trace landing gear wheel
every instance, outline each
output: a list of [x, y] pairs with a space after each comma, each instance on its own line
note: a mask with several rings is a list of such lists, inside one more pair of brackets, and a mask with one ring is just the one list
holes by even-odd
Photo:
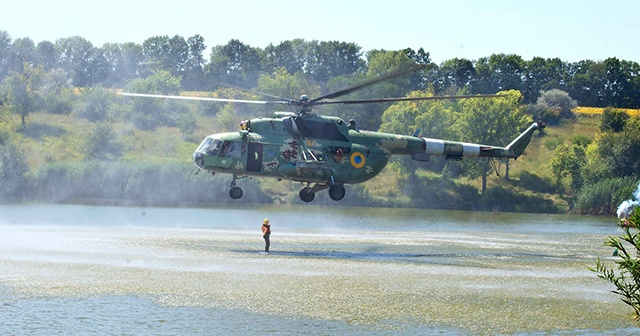
[[302, 201], [307, 202], [307, 203], [313, 201], [315, 197], [315, 192], [311, 191], [311, 188], [309, 187], [304, 187], [304, 188], [300, 190], [299, 195]]
[[238, 199], [242, 197], [243, 195], [243, 190], [239, 187], [232, 187], [229, 192], [230, 197], [233, 199]]
[[345, 196], [346, 192], [344, 186], [336, 184], [332, 185], [331, 185], [328, 192], [331, 199], [335, 201], [340, 201]]

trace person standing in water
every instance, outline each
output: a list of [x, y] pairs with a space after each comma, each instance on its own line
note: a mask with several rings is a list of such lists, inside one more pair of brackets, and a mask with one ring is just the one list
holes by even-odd
[[263, 237], [265, 241], [265, 253], [269, 253], [270, 241], [270, 237], [271, 231], [270, 226], [270, 222], [266, 217], [264, 220], [261, 228]]

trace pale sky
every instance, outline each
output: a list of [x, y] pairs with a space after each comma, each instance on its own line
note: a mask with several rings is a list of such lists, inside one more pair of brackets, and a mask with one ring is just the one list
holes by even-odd
[[591, 1], [587, 0], [543, 0], [529, 1], [507, 0], [410, 0], [378, 1], [342, 0], [304, 1], [282, 0], [259, 1], [245, 0], [222, 1], [206, 0], [180, 1], [152, 0], [41, 0], [31, 1], [7, 0], [0, 7], [0, 29], [8, 32], [12, 39], [29, 37], [36, 43], [45, 40], [53, 42], [62, 37], [81, 36], [99, 47], [106, 43], [142, 42], [150, 37], [162, 35], [190, 37], [197, 34], [204, 37], [207, 48], [203, 55], [208, 59], [212, 46], [225, 44], [233, 38], [251, 46], [263, 48], [271, 43], [276, 45], [283, 41], [301, 38], [307, 40], [352, 42], [362, 47], [363, 52], [374, 49], [399, 50], [407, 47], [416, 50], [421, 48], [430, 53], [432, 61], [438, 63], [455, 57], [473, 60], [498, 53], [517, 54], [527, 61], [536, 56], [572, 62], [588, 59], [596, 61], [612, 57], [640, 63], [640, 1], [630, 0]]

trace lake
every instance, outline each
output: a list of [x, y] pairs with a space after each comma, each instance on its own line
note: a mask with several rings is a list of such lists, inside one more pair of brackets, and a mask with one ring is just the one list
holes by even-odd
[[[627, 334], [640, 332], [633, 320], [632, 310], [611, 292], [612, 286], [588, 270], [598, 257], [612, 261], [612, 249], [602, 245], [607, 236], [621, 234], [612, 217], [339, 207], [321, 207], [312, 205], [202, 208], [151, 208], [37, 204], [0, 206], [0, 333], [12, 335], [34, 334], [59, 335], [190, 335], [212, 334], [331, 335], [398, 335], [434, 334], [451, 335], [492, 334]], [[272, 223], [271, 254], [260, 254], [264, 246], [259, 227], [266, 216]]]

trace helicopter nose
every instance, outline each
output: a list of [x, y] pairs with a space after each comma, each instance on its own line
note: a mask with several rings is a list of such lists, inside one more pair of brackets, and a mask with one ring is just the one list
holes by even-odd
[[204, 161], [202, 152], [196, 151], [193, 153], [193, 161], [196, 166], [202, 169], [204, 168]]

